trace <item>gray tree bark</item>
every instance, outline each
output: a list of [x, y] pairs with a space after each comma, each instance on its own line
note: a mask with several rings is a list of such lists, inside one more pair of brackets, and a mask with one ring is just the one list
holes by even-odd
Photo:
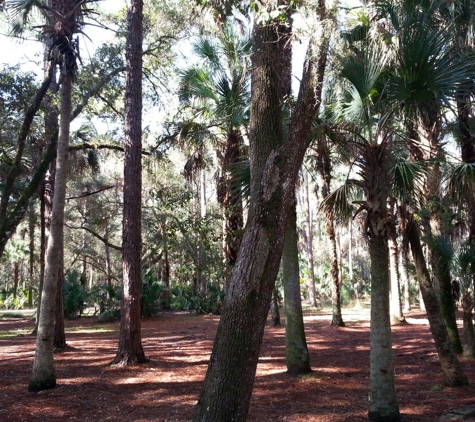
[[208, 369], [196, 410], [194, 421], [246, 421], [263, 332], [282, 252], [286, 219], [295, 189], [295, 183], [310, 137], [311, 125], [318, 105], [317, 88], [318, 55], [313, 53], [314, 43], [310, 43], [298, 100], [287, 139], [283, 142], [282, 117], [282, 103], [279, 91], [281, 70], [277, 57], [281, 57], [276, 23], [271, 22], [260, 22], [255, 24], [253, 33], [252, 80], [250, 141], [251, 177], [251, 195], [248, 219], [238, 258], [232, 274], [225, 305], [218, 329]]
[[282, 262], [284, 297], [285, 323], [286, 333], [286, 357], [287, 373], [294, 375], [298, 375], [311, 372], [310, 362], [304, 327], [303, 315], [301, 299], [298, 242], [297, 226], [296, 203], [291, 206], [290, 214], [287, 221], [285, 235], [285, 240], [283, 249]]
[[64, 213], [68, 167], [69, 130], [72, 109], [71, 102], [73, 73], [68, 72], [63, 75], [63, 81], [61, 87], [61, 104], [60, 127], [56, 162], [55, 189], [52, 214], [51, 229], [46, 254], [45, 276], [41, 301], [41, 306], [36, 343], [36, 347], [33, 368], [28, 387], [29, 391], [38, 391], [56, 387], [56, 378], [53, 361], [54, 337], [54, 316], [57, 288], [57, 272], [62, 266], [62, 256]]

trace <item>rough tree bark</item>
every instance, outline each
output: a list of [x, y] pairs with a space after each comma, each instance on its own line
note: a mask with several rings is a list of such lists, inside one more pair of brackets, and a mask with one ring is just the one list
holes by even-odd
[[[248, 219], [238, 258], [231, 277], [231, 283], [215, 340], [209, 366], [199, 399], [194, 421], [246, 421], [265, 323], [282, 253], [286, 218], [294, 193], [295, 183], [309, 140], [311, 126], [318, 104], [316, 97], [317, 85], [318, 55], [314, 55], [314, 43], [310, 43], [298, 100], [287, 139], [283, 141], [281, 104], [279, 92], [280, 78], [280, 66], [276, 57], [281, 57], [278, 40], [277, 25], [273, 22], [256, 22], [253, 32], [252, 81], [250, 139], [251, 195]], [[267, 6], [271, 6], [270, 2], [265, 2]]]
[[129, 6], [127, 17], [128, 24], [126, 54], [125, 128], [124, 200], [123, 213], [123, 278], [120, 331], [118, 352], [112, 363], [120, 366], [124, 366], [143, 363], [147, 361], [142, 345], [141, 334], [141, 307], [140, 303], [141, 285], [142, 240], [141, 235], [141, 196], [142, 182], [141, 178], [142, 110], [142, 51], [143, 29], [143, 0], [132, 0]]
[[452, 387], [467, 385], [468, 382], [452, 345], [447, 328], [442, 317], [442, 312], [439, 301], [433, 287], [421, 244], [419, 232], [415, 222], [411, 220], [407, 226], [406, 234], [410, 244], [421, 292], [425, 306], [430, 327], [439, 358], [444, 379], [445, 384]]

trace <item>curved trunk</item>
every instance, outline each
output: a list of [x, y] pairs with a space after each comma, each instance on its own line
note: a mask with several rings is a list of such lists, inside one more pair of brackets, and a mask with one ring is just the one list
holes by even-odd
[[72, 73], [68, 72], [64, 75], [61, 90], [61, 110], [60, 127], [56, 163], [55, 186], [51, 224], [51, 229], [46, 254], [46, 263], [44, 284], [43, 288], [34, 362], [28, 389], [33, 392], [56, 387], [56, 378], [53, 361], [54, 335], [54, 315], [56, 299], [58, 270], [62, 267], [62, 256], [64, 213], [68, 165], [69, 127], [71, 115]]
[[6, 244], [12, 235], [28, 209], [28, 203], [32, 195], [21, 205], [19, 200], [16, 207], [9, 213], [9, 208], [10, 198], [14, 190], [14, 185], [21, 173], [23, 163], [22, 158], [28, 136], [34, 119], [41, 105], [43, 99], [47, 92], [53, 78], [54, 70], [54, 65], [49, 65], [45, 73], [45, 78], [42, 84], [39, 88], [31, 104], [26, 113], [16, 141], [16, 152], [2, 187], [2, 192], [0, 198], [0, 257], [2, 257]]
[[276, 24], [255, 24], [253, 32], [252, 80], [250, 141], [251, 183], [251, 197], [248, 219], [238, 258], [231, 277], [231, 288], [227, 291], [226, 301], [218, 328], [208, 369], [196, 410], [194, 421], [246, 421], [265, 323], [282, 253], [285, 226], [288, 210], [293, 198], [296, 179], [310, 138], [311, 126], [318, 104], [316, 77], [319, 62], [313, 50], [314, 44], [310, 42], [298, 99], [287, 139], [283, 141], [279, 62], [275, 57], [281, 57]]
[[282, 262], [284, 297], [285, 323], [286, 333], [286, 358], [287, 372], [293, 375], [297, 375], [311, 372], [310, 362], [305, 333], [301, 300], [299, 263], [298, 242], [297, 225], [296, 204], [294, 200], [286, 225], [285, 238], [283, 250]]
[[459, 354], [463, 352], [463, 348], [461, 342], [456, 319], [456, 313], [455, 302], [453, 298], [452, 291], [451, 277], [450, 272], [449, 265], [443, 262], [446, 259], [445, 256], [441, 255], [439, 249], [436, 247], [431, 250], [431, 259], [434, 270], [435, 276], [438, 282], [441, 308], [443, 318], [445, 322], [452, 345], [455, 351]]
[[428, 104], [425, 111], [419, 113], [419, 134], [426, 150], [424, 159], [432, 160], [431, 168], [427, 175], [426, 192], [427, 207], [429, 212], [429, 219], [425, 227], [432, 240], [429, 244], [430, 260], [434, 275], [438, 284], [442, 315], [455, 351], [461, 354], [463, 350], [457, 326], [455, 311], [455, 304], [452, 297], [451, 286], [450, 264], [448, 260], [447, 254], [444, 250], [449, 242], [448, 237], [449, 229], [446, 225], [444, 215], [447, 211], [444, 207], [443, 195], [441, 195], [440, 187], [442, 179], [442, 173], [441, 166], [445, 159], [444, 151], [439, 140], [440, 132], [440, 106], [434, 101]]
[[419, 232], [414, 221], [407, 226], [407, 236], [410, 243], [412, 254], [416, 268], [417, 275], [429, 322], [431, 331], [437, 351], [443, 374], [445, 384], [449, 386], [458, 386], [467, 385], [468, 382], [456, 355], [451, 343], [446, 326], [441, 315], [441, 310], [439, 302], [434, 290], [423, 252], [420, 240]]

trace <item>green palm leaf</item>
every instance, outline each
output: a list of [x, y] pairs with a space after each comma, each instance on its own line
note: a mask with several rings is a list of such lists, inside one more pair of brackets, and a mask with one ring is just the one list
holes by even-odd
[[463, 163], [463, 162], [456, 165], [451, 168], [447, 177], [447, 189], [454, 199], [458, 200], [468, 196], [473, 196], [475, 191], [475, 163]]
[[422, 198], [425, 178], [428, 170], [427, 162], [417, 161], [410, 161], [403, 157], [398, 157], [392, 170], [393, 188], [393, 192], [396, 197], [403, 202], [410, 202], [413, 197]]
[[355, 195], [355, 190], [359, 186], [352, 180], [347, 180], [344, 184], [329, 194], [322, 202], [319, 209], [328, 215], [334, 214], [333, 215], [338, 222], [347, 222], [352, 216], [355, 211], [355, 208], [352, 203]]

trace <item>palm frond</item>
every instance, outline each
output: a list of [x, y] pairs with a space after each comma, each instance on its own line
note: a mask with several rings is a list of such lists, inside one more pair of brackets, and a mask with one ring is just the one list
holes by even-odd
[[427, 102], [435, 100], [441, 105], [450, 107], [450, 101], [454, 98], [462, 83], [474, 75], [474, 65], [466, 60], [461, 60], [457, 49], [452, 42], [454, 29], [451, 25], [435, 26], [425, 16], [425, 20], [412, 25], [406, 24], [398, 35], [398, 41], [395, 53], [397, 65], [394, 75], [389, 79], [386, 91], [389, 101], [397, 101], [407, 107], [418, 109], [427, 106]]
[[193, 50], [196, 55], [200, 58], [205, 60], [206, 64], [210, 66], [213, 70], [222, 69], [220, 48], [219, 43], [215, 40], [207, 37], [205, 38], [201, 38], [193, 44]]
[[4, 6], [5, 10], [7, 13], [8, 19], [12, 27], [12, 33], [16, 35], [21, 35], [28, 23], [38, 18], [42, 20], [44, 19], [44, 3], [40, 0], [6, 0]]
[[427, 163], [422, 161], [410, 161], [403, 157], [398, 157], [395, 162], [392, 172], [393, 186], [393, 193], [401, 202], [410, 202], [413, 197], [422, 198], [425, 178], [428, 170]]
[[447, 189], [450, 195], [456, 200], [458, 200], [468, 196], [473, 196], [475, 191], [475, 163], [462, 163], [452, 166], [447, 177]]
[[333, 215], [337, 221], [344, 222], [348, 221], [352, 216], [355, 211], [355, 208], [352, 203], [354, 196], [354, 190], [357, 186], [350, 180], [347, 180], [344, 184], [329, 194], [322, 202], [319, 209], [328, 215]]
[[442, 267], [448, 268], [452, 265], [454, 257], [455, 256], [453, 247], [446, 237], [437, 235], [429, 235], [431, 236], [426, 236], [422, 239], [429, 245], [430, 250], [435, 251], [438, 262]]
[[250, 167], [250, 160], [246, 157], [242, 157], [242, 160], [235, 163], [229, 165], [228, 168], [231, 174], [232, 183], [231, 184], [231, 192], [234, 194], [239, 193], [243, 199], [243, 200], [248, 201], [250, 197], [251, 174]]
[[215, 102], [218, 102], [218, 97], [215, 91], [215, 86], [210, 74], [203, 70], [197, 67], [192, 67], [182, 71], [180, 73], [179, 99], [183, 102], [189, 102], [194, 97], [200, 100], [210, 99]]

